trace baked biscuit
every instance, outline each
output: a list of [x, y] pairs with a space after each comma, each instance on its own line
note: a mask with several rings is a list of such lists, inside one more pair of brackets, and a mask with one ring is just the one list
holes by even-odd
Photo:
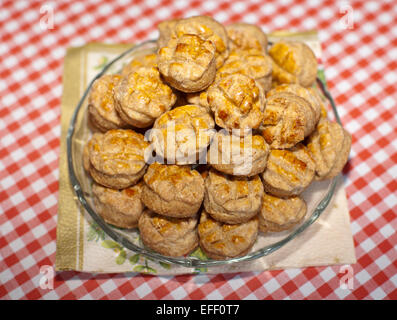
[[[178, 20], [175, 24], [170, 38], [174, 37], [178, 38], [182, 36], [187, 34], [196, 35], [205, 40], [211, 41], [215, 47], [216, 51], [215, 57], [216, 63], [216, 68], [220, 68], [228, 56], [229, 52], [228, 47], [228, 38], [226, 30], [224, 26], [211, 17], [205, 16], [195, 16], [187, 18]], [[167, 27], [172, 27], [172, 23]]]
[[327, 109], [326, 108], [324, 104], [323, 104], [321, 108], [321, 113], [320, 118], [322, 118], [327, 119], [328, 115]]
[[187, 105], [175, 108], [165, 113], [156, 120], [148, 138], [152, 141], [152, 146], [155, 151], [157, 156], [167, 160], [167, 163], [184, 164], [191, 164], [195, 163], [199, 157], [207, 148], [214, 134], [214, 128], [215, 124], [212, 117], [205, 108], [194, 105]]
[[157, 213], [162, 215], [179, 218], [195, 216], [200, 207], [204, 197], [204, 180], [198, 171], [190, 169], [190, 166], [165, 165], [157, 163], [152, 163], [143, 178], [145, 182], [142, 195], [142, 200], [148, 208]]
[[224, 223], [235, 224], [246, 222], [256, 215], [260, 209], [262, 198], [264, 191], [260, 177], [257, 175], [252, 177], [240, 176], [241, 177], [226, 175], [211, 168], [205, 180], [205, 187], [204, 206], [206, 211], [215, 219]]
[[211, 41], [203, 39], [200, 36], [192, 34], [186, 34], [179, 37], [172, 37], [169, 41], [166, 46], [161, 48], [158, 53], [158, 67], [165, 80], [173, 87], [184, 92], [195, 92], [203, 90], [209, 86], [214, 81], [216, 70], [216, 65], [215, 56], [216, 50], [214, 45]]
[[322, 114], [322, 109], [325, 108], [321, 98], [317, 92], [314, 88], [305, 88], [298, 84], [281, 84], [271, 90], [266, 94], [266, 98], [268, 98], [276, 93], [282, 92], [286, 92], [294, 94], [304, 99], [309, 102], [312, 109], [315, 115], [316, 124], [320, 118]]
[[144, 139], [143, 135], [137, 133], [131, 130], [116, 129], [110, 130], [103, 134], [95, 134], [88, 143], [87, 151], [89, 155], [89, 160], [84, 161], [92, 177], [97, 183], [110, 188], [117, 189], [123, 189], [135, 184], [144, 174], [146, 170], [146, 166], [144, 158], [145, 149], [150, 145]]
[[133, 58], [128, 64], [124, 66], [121, 72], [123, 76], [127, 76], [129, 73], [134, 72], [140, 68], [145, 67], [157, 67], [157, 55], [154, 53], [149, 53], [151, 54], [147, 54], [139, 55]]
[[345, 129], [344, 131], [344, 138], [342, 148], [340, 152], [339, 156], [336, 161], [330, 172], [325, 176], [322, 178], [326, 179], [330, 179], [336, 176], [342, 171], [348, 160], [351, 148], [352, 137], [351, 136]]
[[310, 87], [316, 80], [318, 66], [316, 57], [310, 47], [305, 44], [300, 42], [287, 41], [285, 42], [277, 42], [269, 49], [269, 54], [273, 60], [273, 80], [277, 83], [297, 83], [305, 87]]
[[307, 147], [311, 155], [315, 162], [316, 168], [316, 178], [320, 180], [331, 178], [337, 175], [342, 170], [348, 159], [351, 145], [351, 135], [337, 123], [322, 118], [319, 122], [316, 129], [308, 139], [307, 143]]
[[168, 256], [182, 256], [189, 253], [198, 246], [197, 224], [198, 220], [197, 215], [189, 218], [173, 218], [159, 215], [149, 210], [145, 210], [139, 220], [139, 226], [140, 236], [144, 245], [149, 248], [161, 254]]
[[207, 159], [209, 164], [216, 169], [221, 172], [232, 175], [240, 175], [253, 176], [263, 172], [266, 166], [268, 156], [270, 149], [262, 136], [258, 135], [248, 135], [244, 137], [238, 137], [222, 130], [221, 129], [214, 137], [211, 143]]
[[268, 97], [264, 114], [264, 118], [260, 128], [260, 130], [267, 143], [273, 148], [283, 149], [292, 147], [303, 140], [312, 133], [315, 128], [318, 119], [316, 114], [310, 103], [306, 100], [290, 92], [277, 92]]
[[245, 75], [236, 73], [237, 74], [220, 74], [217, 80], [210, 87], [207, 92], [207, 100], [209, 105], [215, 116], [215, 121], [217, 125], [230, 131], [234, 129], [240, 129], [240, 135], [249, 134], [250, 129], [257, 129], [263, 120], [263, 115], [265, 100], [263, 89], [255, 80]]
[[265, 52], [267, 51], [267, 46], [268, 42], [266, 34], [262, 30], [262, 29], [255, 25], [246, 23], [234, 23], [227, 26], [226, 27], [227, 34], [229, 38], [229, 50], [245, 50], [254, 49], [259, 50]]
[[129, 73], [115, 88], [116, 109], [122, 119], [131, 125], [140, 128], [145, 128], [153, 124], [154, 120], [163, 113], [171, 109], [176, 101], [176, 97], [171, 88], [162, 81], [158, 69], [154, 67], [142, 67], [133, 72]]
[[157, 26], [159, 32], [159, 36], [157, 41], [158, 47], [159, 48], [161, 48], [167, 45], [167, 44], [171, 38], [174, 32], [176, 24], [177, 24], [180, 19], [169, 19], [171, 20], [166, 20], [159, 23]]
[[283, 197], [298, 195], [303, 192], [308, 185], [312, 182], [315, 174], [315, 164], [306, 147], [302, 144], [300, 144], [289, 150], [281, 150], [275, 149], [270, 152], [266, 168], [262, 175], [264, 188], [265, 192], [269, 193], [276, 196]]
[[127, 123], [121, 119], [115, 109], [114, 91], [114, 87], [118, 85], [121, 80], [121, 75], [104, 75], [94, 81], [88, 99], [88, 110], [91, 123], [101, 131], [104, 132], [111, 129], [116, 129], [126, 127]]
[[96, 211], [106, 222], [121, 228], [133, 228], [137, 227], [139, 218], [143, 211], [144, 206], [141, 200], [141, 194], [143, 186], [143, 183], [139, 183], [131, 187], [121, 190], [117, 190], [101, 186], [101, 185], [94, 183], [92, 189], [93, 198]]
[[200, 246], [209, 258], [220, 260], [242, 256], [248, 253], [257, 239], [258, 229], [258, 218], [255, 217], [245, 223], [237, 224], [226, 224], [215, 220], [203, 210], [198, 228], [199, 240]]
[[101, 134], [99, 133], [94, 133], [90, 140], [84, 145], [83, 152], [83, 166], [84, 170], [88, 173], [90, 172], [91, 165], [90, 160], [90, 150], [92, 147], [93, 142], [99, 137], [101, 137]]
[[[265, 93], [271, 89], [272, 85], [272, 65], [271, 58], [264, 53], [256, 50], [246, 50], [244, 51], [232, 51], [222, 67], [218, 71], [218, 77], [215, 78], [215, 81], [220, 78], [219, 74], [221, 73], [226, 74], [230, 74], [239, 73], [250, 77], [257, 81], [261, 86]], [[200, 92], [190, 93], [187, 94], [187, 101], [192, 104], [200, 105], [208, 109], [210, 109], [207, 98], [208, 88], [205, 90]]]
[[270, 57], [264, 52], [256, 49], [247, 49], [243, 50], [237, 50], [231, 51], [228, 58], [218, 72], [223, 73], [227, 73], [231, 74], [236, 73], [240, 73], [250, 77], [257, 81], [262, 87], [265, 92], [270, 91], [272, 84], [272, 61]]
[[265, 233], [270, 232], [278, 232], [290, 229], [300, 222], [306, 214], [307, 210], [306, 202], [300, 197], [296, 196], [295, 197], [283, 198], [276, 197], [269, 194], [265, 193], [262, 200], [262, 206], [258, 216], [259, 218], [259, 230]]
[[207, 111], [211, 111], [210, 107], [207, 100], [207, 90], [206, 90], [198, 92], [186, 94], [187, 103], [201, 106], [207, 109]]

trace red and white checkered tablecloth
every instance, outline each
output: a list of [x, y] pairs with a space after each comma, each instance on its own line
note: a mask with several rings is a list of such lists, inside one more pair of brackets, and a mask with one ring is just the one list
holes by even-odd
[[[111, 1], [94, 0], [82, 1], [2, 0], [0, 4], [0, 299], [117, 299], [121, 298], [140, 299], [286, 299], [397, 299], [397, 24], [397, 1], [276, 1], [180, 1], [158, 0], [132, 1], [127, 0]], [[60, 139], [60, 100], [62, 92], [62, 66], [66, 48], [94, 41], [111, 43], [136, 42], [156, 37], [156, 24], [165, 18], [209, 14], [221, 22], [244, 21], [260, 25], [264, 30], [291, 29], [297, 30], [318, 29], [323, 48], [323, 61], [330, 90], [336, 101], [343, 123], [353, 137], [351, 159], [344, 171], [345, 183], [351, 215], [351, 224], [358, 262], [348, 271], [339, 267], [321, 267], [268, 272], [166, 277], [147, 276], [134, 274], [118, 275], [97, 275], [74, 272], [62, 272], [55, 274], [53, 288], [41, 288], [40, 283], [46, 269], [40, 273], [41, 266], [54, 266], [59, 172], [58, 167]], [[353, 276], [352, 287], [340, 286], [349, 272]]]

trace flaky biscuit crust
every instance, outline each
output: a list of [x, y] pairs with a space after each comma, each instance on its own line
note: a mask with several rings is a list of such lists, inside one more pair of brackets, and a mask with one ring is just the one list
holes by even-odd
[[237, 50], [231, 51], [228, 58], [218, 72], [223, 73], [227, 73], [231, 74], [236, 73], [240, 73], [250, 77], [257, 81], [262, 87], [265, 93], [271, 89], [272, 77], [272, 61], [270, 57], [264, 52], [256, 49], [246, 49], [244, 50]]
[[351, 148], [352, 138], [350, 134], [344, 128], [343, 130], [344, 134], [344, 138], [342, 146], [342, 148], [340, 151], [339, 156], [336, 161], [334, 165], [330, 171], [324, 178], [326, 179], [330, 179], [337, 176], [343, 169], [346, 164], [348, 160]]
[[215, 124], [212, 117], [205, 108], [194, 105], [187, 105], [172, 109], [164, 114], [155, 121], [153, 129], [150, 134], [150, 138], [152, 145], [158, 156], [167, 159], [167, 163], [184, 164], [190, 164], [195, 163], [201, 153], [205, 151], [211, 140], [214, 134], [214, 128]]
[[144, 157], [144, 153], [149, 144], [144, 140], [144, 136], [128, 129], [118, 129], [116, 130], [110, 130], [103, 134], [95, 134], [88, 143], [89, 161], [89, 171], [93, 179], [98, 183], [107, 187], [117, 189], [122, 189], [130, 186], [134, 184], [142, 177], [145, 172], [146, 168]]
[[324, 106], [320, 96], [313, 88], [306, 88], [298, 84], [282, 84], [277, 86], [268, 92], [265, 96], [268, 98], [273, 95], [280, 92], [286, 92], [294, 94], [304, 99], [309, 102], [315, 116], [315, 122], [317, 123], [321, 116], [322, 110]]
[[154, 67], [142, 67], [133, 72], [129, 73], [119, 84], [115, 89], [116, 109], [122, 119], [131, 125], [140, 128], [144, 128], [152, 125], [156, 118], [166, 111], [170, 110], [176, 101], [176, 96], [171, 88], [162, 81], [158, 69]]
[[308, 185], [312, 182], [315, 174], [315, 164], [306, 147], [302, 144], [299, 144], [290, 150], [282, 150], [274, 149], [270, 152], [266, 168], [262, 175], [265, 192], [269, 193], [276, 196], [283, 197], [298, 195], [303, 192]]
[[203, 90], [205, 91], [202, 91], [194, 93], [190, 93], [186, 94], [186, 98], [188, 103], [191, 104], [198, 105], [205, 108], [209, 112], [211, 112], [211, 110], [207, 100], [207, 90]]
[[291, 229], [303, 219], [307, 211], [307, 206], [305, 201], [301, 197], [295, 196], [296, 197], [282, 198], [276, 197], [265, 193], [262, 199], [262, 206], [258, 216], [259, 218], [259, 230], [265, 233], [270, 232], [278, 232]]
[[116, 74], [117, 75], [104, 75], [94, 81], [88, 99], [88, 110], [91, 123], [102, 132], [106, 132], [107, 130], [114, 129], [123, 128], [127, 126], [127, 123], [121, 119], [121, 118], [115, 110], [114, 89], [120, 82], [122, 78], [121, 76]]
[[216, 51], [214, 44], [210, 41], [193, 34], [186, 34], [179, 37], [172, 37], [167, 44], [158, 51], [158, 63], [159, 69], [164, 78], [170, 85], [179, 90], [185, 92], [197, 92], [205, 89], [212, 83], [215, 77], [216, 67], [215, 55]]
[[211, 168], [205, 180], [205, 189], [204, 206], [206, 211], [215, 219], [222, 222], [232, 224], [236, 224], [248, 221], [257, 214], [260, 209], [262, 196], [264, 192], [262, 183], [258, 175], [251, 177], [226, 175]]
[[317, 126], [316, 130], [311, 135], [308, 139], [307, 147], [316, 165], [316, 175], [320, 180], [329, 173], [334, 165], [343, 145], [344, 135], [343, 129], [337, 123], [333, 123], [326, 119], [321, 119]]
[[150, 54], [144, 54], [136, 56], [126, 65], [123, 67], [122, 72], [121, 71], [122, 76], [127, 76], [129, 73], [137, 71], [139, 68], [146, 67], [157, 67], [157, 56], [154, 52]]
[[207, 159], [209, 164], [216, 169], [221, 172], [232, 175], [240, 175], [253, 176], [263, 172], [266, 167], [267, 160], [270, 149], [262, 136], [258, 135], [248, 135], [244, 137], [236, 136], [222, 130], [215, 135], [211, 143]]
[[319, 122], [316, 129], [308, 139], [307, 143], [307, 147], [316, 165], [316, 179], [321, 180], [332, 178], [339, 174], [342, 170], [348, 159], [351, 145], [351, 136], [342, 126], [335, 122], [332, 122], [326, 119], [322, 118]]
[[229, 41], [225, 27], [221, 24], [211, 17], [207, 16], [196, 16], [178, 20], [175, 26], [173, 36], [180, 37], [183, 35], [188, 34], [198, 35], [203, 39], [211, 41], [214, 45], [216, 50], [215, 58], [216, 62], [216, 68], [221, 67], [224, 62], [229, 54], [229, 46], [228, 41]]
[[[229, 57], [218, 71], [218, 76], [220, 73], [229, 74], [239, 73], [253, 78], [262, 88], [265, 94], [272, 88], [272, 62], [270, 57], [264, 53], [257, 50], [252, 50], [231, 51]], [[208, 89], [199, 92], [187, 94], [187, 101], [192, 104], [196, 104], [204, 107], [210, 110], [210, 107], [207, 98]], [[218, 77], [214, 78], [219, 80], [219, 76]]]
[[159, 215], [149, 210], [145, 210], [139, 220], [139, 229], [141, 238], [144, 245], [161, 254], [168, 256], [182, 256], [187, 254], [197, 247], [198, 243], [197, 224], [198, 220], [197, 216], [186, 218], [173, 218]]
[[229, 46], [230, 50], [241, 50], [254, 49], [259, 50], [265, 52], [267, 51], [267, 46], [268, 42], [266, 34], [262, 30], [262, 29], [255, 25], [246, 23], [234, 23], [226, 26], [226, 30], [229, 38]]
[[149, 167], [143, 179], [145, 183], [142, 196], [142, 200], [148, 208], [157, 213], [163, 215], [178, 218], [195, 216], [200, 207], [204, 197], [204, 180], [196, 170], [191, 170], [189, 166], [165, 165], [157, 163], [153, 163]]
[[216, 221], [204, 210], [201, 215], [200, 222], [198, 228], [200, 246], [209, 258], [220, 260], [245, 255], [252, 247], [256, 240], [258, 232], [258, 219], [256, 217], [244, 223], [231, 225]]
[[230, 131], [234, 129], [242, 129], [239, 134], [243, 135], [248, 134], [250, 129], [257, 129], [262, 122], [265, 100], [263, 89], [255, 80], [242, 74], [237, 73], [235, 74], [220, 74], [217, 80], [209, 88], [207, 92], [207, 98], [209, 105], [215, 116], [215, 121], [217, 125]]
[[159, 32], [159, 37], [157, 41], [158, 47], [159, 48], [165, 47], [173, 35], [175, 28], [176, 25], [180, 19], [170, 19], [160, 22], [157, 26], [157, 28]]
[[262, 122], [260, 130], [267, 143], [273, 148], [283, 149], [292, 147], [303, 140], [312, 133], [315, 128], [317, 121], [316, 115], [310, 103], [306, 100], [290, 92], [276, 92], [267, 99], [263, 122]]
[[129, 188], [118, 190], [104, 187], [98, 184], [94, 183], [92, 187], [93, 198], [96, 210], [96, 211], [106, 222], [121, 228], [133, 228], [137, 227], [139, 218], [143, 211], [144, 206], [141, 200], [141, 194], [143, 186], [143, 183], [139, 183]]
[[317, 60], [312, 50], [305, 44], [300, 42], [287, 41], [285, 42], [277, 42], [270, 48], [269, 53], [273, 60], [273, 78], [275, 82], [282, 83], [297, 83], [305, 87], [310, 87], [315, 82], [318, 67]]

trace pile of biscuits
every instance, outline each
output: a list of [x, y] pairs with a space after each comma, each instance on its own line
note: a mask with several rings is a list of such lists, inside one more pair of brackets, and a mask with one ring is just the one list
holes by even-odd
[[182, 256], [188, 254], [198, 246], [212, 259], [224, 259], [245, 255], [256, 241], [259, 232], [278, 232], [292, 228], [304, 218], [308, 207], [300, 195], [312, 181], [334, 178], [347, 162], [352, 138], [339, 124], [328, 120], [323, 98], [314, 87], [317, 73], [317, 60], [310, 48], [302, 42], [279, 42], [269, 45], [266, 34], [257, 26], [241, 23], [224, 26], [208, 16], [198, 16], [188, 18], [164, 21], [159, 24], [158, 49], [156, 53], [136, 55], [119, 74], [105, 75], [95, 81], [90, 92], [88, 109], [90, 122], [95, 129], [84, 150], [84, 167], [93, 179], [92, 192], [96, 211], [107, 222], [121, 228], [139, 228], [141, 239], [146, 247], [167, 256]]

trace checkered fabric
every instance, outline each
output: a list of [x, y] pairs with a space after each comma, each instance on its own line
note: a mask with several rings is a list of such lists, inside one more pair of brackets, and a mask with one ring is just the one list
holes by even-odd
[[[269, 1], [181, 1], [158, 0], [132, 1], [125, 0], [113, 1], [90, 0], [77, 2], [68, 0], [56, 1], [3, 0], [0, 4], [0, 299], [7, 299], [218, 299], [397, 299], [397, 119], [397, 1], [303, 1], [299, 0]], [[269, 272], [167, 277], [158, 277], [133, 274], [119, 275], [97, 275], [74, 272], [61, 272], [54, 275], [53, 290], [50, 283], [42, 282], [46, 271], [40, 267], [54, 265], [57, 214], [59, 141], [60, 135], [60, 100], [62, 92], [62, 66], [66, 48], [94, 41], [111, 43], [136, 42], [157, 37], [156, 24], [165, 18], [208, 14], [221, 22], [243, 21], [260, 25], [264, 30], [289, 29], [297, 30], [318, 29], [323, 48], [323, 61], [330, 90], [336, 101], [342, 121], [353, 137], [351, 159], [344, 171], [352, 228], [358, 261], [351, 269], [338, 267], [322, 267]]]

